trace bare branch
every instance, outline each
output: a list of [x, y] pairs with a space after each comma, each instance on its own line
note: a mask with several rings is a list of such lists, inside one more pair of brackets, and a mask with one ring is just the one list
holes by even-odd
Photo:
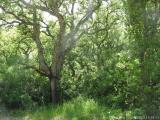
[[[46, 26], [41, 27], [45, 29], [45, 31], [40, 31], [42, 32], [53, 39], [56, 37], [51, 33], [48, 23], [47, 25], [42, 19], [41, 22]], [[57, 25], [56, 24], [56, 21], [55, 24], [53, 26]]]
[[[60, 27], [60, 31], [58, 37], [58, 38], [60, 42], [63, 37], [64, 37], [66, 25], [63, 15], [60, 13], [58, 7], [53, 8], [52, 10], [45, 6], [36, 5], [32, 5], [28, 3], [24, 0], [21, 0], [21, 2], [25, 5], [29, 7], [35, 8], [40, 10], [43, 11], [47, 12], [54, 16], [58, 18], [59, 25]], [[58, 1], [55, 1], [57, 2], [53, 2], [57, 4]], [[51, 6], [53, 6], [52, 4]]]
[[98, 5], [93, 8], [93, 0], [88, 0], [89, 5], [88, 6], [87, 12], [86, 13], [80, 20], [75, 27], [74, 22], [74, 18], [71, 22], [71, 26], [72, 25], [70, 29], [71, 29], [71, 31], [68, 35], [68, 36], [70, 39], [70, 46], [69, 44], [68, 48], [66, 48], [66, 51], [70, 51], [68, 49], [72, 49], [70, 48], [75, 47], [77, 41], [84, 35], [85, 31], [80, 33], [79, 36], [76, 36], [76, 35], [78, 32], [80, 28], [80, 26], [84, 24], [91, 16], [94, 12], [95, 11], [99, 8], [101, 4], [99, 2]]
[[45, 60], [44, 53], [44, 49], [42, 44], [40, 40], [40, 26], [37, 20], [37, 17], [36, 8], [34, 9], [33, 18], [33, 23], [34, 21], [33, 30], [33, 40], [35, 41], [38, 51], [39, 62], [39, 66], [41, 71], [44, 72], [49, 75], [50, 73], [50, 72], [49, 68]]
[[88, 9], [86, 13], [81, 19], [78, 23], [73, 31], [75, 31], [75, 35], [77, 33], [81, 25], [87, 21], [91, 16], [94, 12], [95, 11], [99, 8], [101, 4], [99, 2], [98, 4], [94, 9], [93, 6], [93, 0], [89, 0], [89, 2]]
[[2, 22], [0, 25], [0, 27], [4, 26], [11, 27], [9, 26], [14, 26], [16, 24], [21, 22], [15, 20], [11, 21], [7, 21], [1, 18], [0, 17], [0, 21]]
[[26, 69], [31, 69], [35, 71], [43, 76], [49, 77], [48, 76], [48, 74], [47, 74], [39, 69], [37, 69], [39, 68], [34, 65], [22, 64]]
[[15, 13], [7, 10], [4, 6], [0, 5], [0, 8], [6, 13], [13, 16], [14, 18], [22, 23], [23, 23], [27, 24], [32, 25], [33, 23], [29, 21], [26, 21], [26, 19], [20, 18], [22, 17], [15, 14]]

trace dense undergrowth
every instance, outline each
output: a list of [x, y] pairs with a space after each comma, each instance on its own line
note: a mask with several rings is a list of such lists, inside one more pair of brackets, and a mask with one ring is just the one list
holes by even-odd
[[141, 115], [142, 117], [142, 112], [138, 111], [140, 110], [125, 111], [125, 112], [120, 109], [107, 108], [107, 107], [102, 106], [96, 102], [92, 99], [82, 98], [84, 97], [79, 97], [77, 98], [72, 100], [61, 105], [54, 106], [52, 105], [41, 107], [36, 108], [28, 110], [22, 111], [23, 110], [19, 110], [12, 112], [10, 112], [11, 116], [14, 116], [20, 118], [18, 119], [27, 120], [123, 120], [121, 119], [131, 120], [135, 118], [137, 115], [137, 117]]

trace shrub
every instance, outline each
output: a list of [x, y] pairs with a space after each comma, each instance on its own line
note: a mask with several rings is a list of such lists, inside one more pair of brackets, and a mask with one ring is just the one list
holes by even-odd
[[5, 69], [3, 74], [2, 79], [0, 83], [0, 97], [3, 103], [9, 108], [28, 108], [32, 106], [33, 105], [40, 105], [48, 103], [50, 99], [49, 94], [49, 85], [47, 80], [37, 75], [33, 72], [22, 68], [17, 66], [13, 66]]

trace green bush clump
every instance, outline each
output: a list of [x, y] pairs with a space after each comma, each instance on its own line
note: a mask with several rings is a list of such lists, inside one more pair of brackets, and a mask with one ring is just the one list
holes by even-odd
[[[23, 109], [28, 109], [33, 106], [38, 105], [42, 105], [49, 103], [50, 98], [49, 95], [49, 85], [47, 80], [39, 76], [34, 77], [32, 77], [36, 75], [35, 73], [31, 71], [27, 71], [24, 69], [15, 65], [12, 67], [8, 66], [8, 68], [5, 68], [4, 71], [4, 75], [2, 76], [2, 80], [0, 80], [0, 99], [1, 101], [7, 108], [12, 109], [22, 108]], [[47, 87], [48, 89], [46, 93], [46, 91]]]

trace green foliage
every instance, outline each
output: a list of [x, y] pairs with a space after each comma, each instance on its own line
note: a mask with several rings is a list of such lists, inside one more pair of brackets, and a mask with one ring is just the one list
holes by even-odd
[[[23, 114], [21, 110], [19, 113], [19, 111], [12, 113], [13, 115], [18, 117], [21, 113], [21, 119], [23, 120], [23, 118], [26, 120], [43, 120], [45, 119], [50, 120], [54, 119], [55, 120], [61, 119], [68, 120], [95, 120], [93, 119], [100, 120], [108, 120], [106, 119], [112, 120], [116, 120], [114, 119], [120, 120], [124, 118], [123, 113], [120, 109], [109, 109], [105, 107], [100, 105], [92, 99], [88, 99], [83, 97], [79, 97], [77, 98], [72, 100], [61, 105], [55, 106], [50, 105], [50, 106], [41, 107], [37, 109], [26, 112], [24, 110]], [[138, 109], [136, 109], [132, 111], [134, 112], [128, 111], [125, 112], [126, 116], [125, 116], [127, 120], [132, 120], [135, 115], [144, 115], [140, 113], [142, 113], [142, 110]]]
[[[108, 0], [108, 2], [103, 1], [102, 5], [94, 13], [85, 24], [80, 27], [78, 33], [73, 38], [78, 36], [82, 31], [82, 35], [76, 45], [72, 50], [68, 49], [70, 40], [66, 40], [72, 27], [76, 25], [81, 16], [86, 13], [87, 1], [83, 0], [79, 1], [75, 0], [66, 0], [62, 2], [58, 2], [58, 6], [60, 6], [60, 13], [65, 15], [64, 19], [66, 23], [66, 28], [65, 39], [58, 43], [63, 45], [61, 47], [57, 47], [56, 44], [59, 32], [59, 25], [51, 14], [45, 16], [46, 13], [39, 9], [37, 15], [40, 26], [40, 43], [39, 43], [41, 50], [37, 49], [36, 43], [33, 39], [33, 19], [32, 21], [33, 6], [25, 7], [19, 1], [10, 3], [10, 0], [4, 0], [0, 2], [0, 8], [6, 8], [6, 11], [0, 11], [0, 23], [7, 23], [7, 27], [2, 27], [0, 31], [0, 100], [9, 108], [27, 108], [36, 107], [42, 105], [47, 105], [50, 101], [50, 82], [47, 78], [54, 77], [59, 80], [57, 82], [57, 92], [61, 102], [65, 104], [57, 106], [52, 106], [38, 107], [36, 111], [32, 111], [25, 116], [34, 120], [54, 119], [79, 120], [88, 120], [93, 119], [108, 120], [122, 119], [127, 116], [127, 120], [131, 119], [135, 116], [142, 116], [145, 114], [150, 116], [159, 114], [160, 109], [159, 97], [160, 99], [160, 55], [159, 24], [160, 20], [159, 13], [160, 3], [155, 0], [154, 2], [150, 0], [123, 0], [123, 2], [118, 0]], [[65, 51], [63, 62], [63, 68], [60, 76], [46, 76], [40, 76], [44, 74], [45, 70], [41, 70], [39, 64], [40, 60], [39, 51], [44, 55], [45, 63], [49, 66], [53, 64], [55, 52], [59, 53], [66, 49], [71, 52]], [[47, 3], [37, 0], [34, 4], [45, 6], [47, 6]], [[71, 6], [77, 9], [74, 14], [71, 9], [70, 11]], [[16, 25], [9, 22], [16, 18]], [[55, 72], [49, 67], [48, 67], [50, 73]], [[21, 16], [19, 20], [17, 20], [17, 16]], [[78, 18], [74, 21], [71, 21], [75, 18]], [[63, 17], [58, 14], [59, 18]], [[58, 48], [59, 52], [54, 49]], [[31, 69], [27, 69], [29, 65]], [[85, 96], [84, 98], [77, 96]], [[15, 14], [10, 14], [11, 11]], [[43, 18], [47, 16], [49, 18]], [[30, 4], [33, 5], [32, 1]]]
[[[43, 78], [38, 76], [37, 74], [32, 71], [28, 71], [24, 69], [25, 68], [16, 64], [20, 61], [17, 61], [18, 56], [11, 56], [7, 58], [7, 65], [3, 64], [3, 70], [1, 71], [0, 90], [1, 94], [0, 97], [2, 102], [9, 108], [28, 108], [34, 105], [39, 104], [46, 104], [50, 101], [49, 88], [48, 80], [44, 79]], [[21, 59], [20, 57], [19, 59]], [[46, 91], [47, 89], [47, 93]]]
[[21, 107], [23, 108], [28, 107], [30, 106], [32, 101], [31, 102], [31, 98], [26, 92], [24, 86], [24, 82], [26, 79], [24, 76], [24, 74], [21, 70], [21, 69], [12, 66], [12, 67], [10, 66], [5, 72], [4, 77], [1, 82], [0, 84], [1, 88], [1, 98], [2, 102], [4, 102], [7, 107], [10, 108], [21, 108]]

